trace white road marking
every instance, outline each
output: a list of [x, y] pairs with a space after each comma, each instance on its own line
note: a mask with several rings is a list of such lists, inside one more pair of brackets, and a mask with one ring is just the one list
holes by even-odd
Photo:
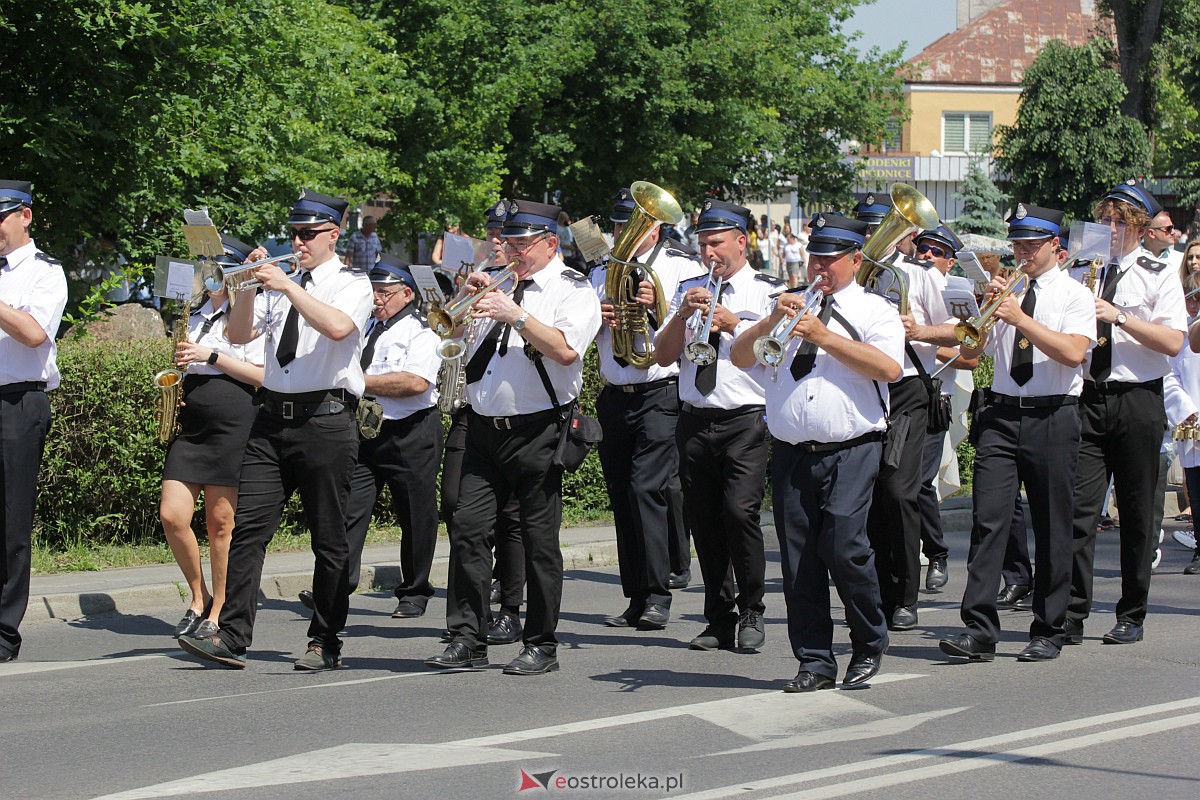
[[15, 675], [30, 674], [88, 667], [109, 665], [155, 659], [168, 657], [163, 654], [148, 654], [142, 655], [78, 661], [34, 662], [12, 662], [5, 664], [0, 664], [0, 677], [6, 677]]
[[304, 691], [309, 691], [363, 684], [413, 677], [425, 677], [433, 675], [446, 674], [445, 669], [436, 671], [404, 673], [341, 681], [296, 686], [250, 692], [173, 701], [150, 704], [142, 707], [148, 708], [208, 702], [287, 692]]
[[860, 724], [840, 727], [828, 727], [820, 726], [815, 730], [781, 738], [769, 739], [756, 744], [712, 754], [718, 756], [782, 749], [787, 749], [889, 736], [905, 733], [926, 722], [968, 710], [972, 707], [959, 707], [916, 714], [880, 719]]
[[[742, 783], [675, 797], [675, 800], [718, 800], [731, 797], [742, 797], [751, 792], [765, 792], [785, 789], [801, 784], [883, 769], [893, 770], [885, 777], [898, 778], [918, 771], [895, 772], [896, 768], [933, 758], [951, 757], [950, 767], [963, 768], [964, 756], [1002, 758], [991, 750], [1024, 740], [1056, 735], [1098, 726], [1114, 725], [1138, 718], [1200, 707], [1200, 696], [1187, 699], [1067, 721], [964, 742], [767, 779]], [[1189, 715], [1145, 724], [1149, 726], [1165, 725], [1164, 730], [1200, 723], [1200, 715]], [[1135, 737], [1155, 732], [1159, 729], [1141, 731], [1144, 726], [1135, 725], [1104, 732], [1095, 736]], [[826, 785], [813, 792], [815, 797], [833, 797], [835, 790], [858, 782], [854, 781], [843, 784]], [[1062, 740], [1050, 744], [1028, 748], [1029, 752], [1075, 740]], [[981, 765], [1006, 762], [983, 761]], [[1022, 755], [1017, 761], [1036, 756]], [[1088, 735], [1076, 741], [1092, 740]], [[1086, 742], [1077, 747], [1092, 746]], [[1098, 740], [1094, 744], [1104, 743]]]

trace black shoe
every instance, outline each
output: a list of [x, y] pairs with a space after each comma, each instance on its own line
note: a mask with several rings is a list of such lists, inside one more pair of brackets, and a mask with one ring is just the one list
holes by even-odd
[[847, 688], [866, 685], [869, 680], [876, 675], [880, 667], [883, 655], [882, 653], [872, 655], [855, 653], [852, 657], [843, 680], [843, 686]]
[[723, 648], [731, 648], [734, 644], [734, 631], [730, 628], [718, 627], [709, 625], [696, 637], [689, 642], [689, 648], [694, 650], [711, 651]]
[[740, 614], [738, 632], [738, 647], [745, 649], [759, 649], [765, 641], [765, 632], [762, 617], [757, 611], [747, 611]]
[[555, 656], [545, 653], [541, 648], [531, 645], [526, 645], [519, 656], [511, 661], [503, 670], [503, 674], [514, 675], [535, 675], [559, 670], [559, 662]]
[[416, 618], [424, 615], [426, 609], [414, 602], [406, 600], [400, 600], [395, 610], [391, 616], [398, 619], [405, 618]]
[[1194, 555], [1191, 563], [1183, 569], [1183, 574], [1188, 575], [1195, 575], [1200, 574], [1200, 547], [1198, 547]]
[[672, 590], [687, 588], [691, 580], [691, 575], [690, 568], [678, 573], [673, 572], [669, 574], [668, 584], [668, 588]]
[[1025, 662], [1046, 661], [1056, 659], [1060, 653], [1060, 648], [1056, 647], [1047, 637], [1034, 637], [1017, 657], [1018, 661]]
[[829, 677], [801, 669], [794, 678], [785, 684], [783, 691], [787, 693], [802, 693], [834, 688], [835, 680]]
[[1004, 610], [1011, 610], [1015, 608], [1018, 601], [1031, 594], [1031, 587], [1027, 585], [1006, 585], [1004, 589], [997, 595], [996, 602], [997, 609]]
[[492, 605], [497, 605], [501, 603], [501, 588], [498, 580], [494, 580], [491, 585], [489, 596], [489, 603]]
[[453, 641], [455, 637], [454, 632], [447, 628], [441, 632], [440, 639], [441, 643], [449, 643]]
[[669, 608], [662, 605], [653, 603], [647, 605], [644, 611], [637, 621], [637, 627], [642, 630], [660, 630], [665, 628], [669, 620], [670, 613]]
[[190, 636], [196, 629], [202, 620], [201, 615], [189, 608], [174, 629], [173, 638], [178, 639], [182, 637]]
[[294, 662], [294, 671], [322, 671], [335, 669], [341, 667], [340, 651], [329, 650], [321, 642], [313, 640], [309, 643], [305, 654]]
[[606, 616], [604, 619], [605, 626], [612, 627], [636, 627], [639, 619], [644, 611], [644, 607], [639, 604], [631, 604], [628, 608], [620, 614], [611, 616]]
[[203, 619], [197, 626], [194, 631], [188, 634], [191, 638], [200, 639], [208, 638], [219, 633], [219, 628], [217, 624], [207, 619]]
[[1082, 645], [1084, 632], [1084, 624], [1082, 620], [1073, 619], [1068, 617], [1064, 622], [1064, 645]]
[[18, 659], [19, 650], [14, 650], [0, 649], [0, 663], [9, 663]]
[[1143, 627], [1129, 622], [1117, 622], [1113, 629], [1103, 636], [1102, 640], [1104, 644], [1130, 644], [1138, 642], [1143, 639]]
[[448, 645], [443, 653], [439, 655], [426, 660], [425, 665], [432, 668], [450, 669], [455, 668], [474, 668], [488, 666], [487, 647], [478, 648], [473, 652], [463, 641], [453, 641]]
[[940, 640], [939, 647], [944, 653], [952, 656], [963, 657], [975, 661], [993, 661], [995, 657], [995, 644], [984, 644], [969, 634], [960, 634], [956, 636]]
[[244, 653], [236, 653], [223, 643], [220, 634], [204, 639], [195, 639], [188, 637], [182, 637], [178, 640], [179, 646], [187, 652], [200, 658], [215, 662], [232, 669], [243, 669], [246, 664], [246, 657]]
[[892, 615], [888, 628], [893, 631], [905, 631], [914, 629], [918, 622], [918, 618], [916, 606], [902, 606], [896, 608]]
[[925, 581], [926, 590], [935, 591], [939, 590], [947, 584], [948, 578], [947, 557], [930, 558]]
[[519, 618], [509, 613], [502, 612], [493, 619], [489, 625], [487, 635], [487, 641], [489, 645], [507, 645], [517, 641], [522, 637], [523, 627]]
[[298, 593], [298, 597], [303, 606], [310, 610], [315, 610], [315, 602], [313, 593], [309, 590], [302, 590]]

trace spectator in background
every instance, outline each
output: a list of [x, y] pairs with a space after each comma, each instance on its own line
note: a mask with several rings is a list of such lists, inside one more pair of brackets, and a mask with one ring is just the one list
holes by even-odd
[[699, 216], [699, 212], [694, 210], [689, 214], [688, 223], [685, 232], [685, 240], [697, 253], [699, 250], [699, 241], [697, 227]]
[[756, 233], [757, 245], [759, 252], [759, 260], [755, 269], [770, 271], [772, 264], [772, 252], [770, 240], [770, 225], [766, 214], [760, 216], [760, 221]]
[[773, 273], [778, 272], [780, 277], [783, 278], [783, 256], [782, 249], [785, 241], [781, 233], [781, 228], [777, 223], [771, 226], [769, 234], [770, 267]]
[[362, 220], [362, 228], [349, 235], [345, 250], [344, 259], [346, 264], [356, 271], [366, 274], [376, 263], [383, 250], [380, 238], [376, 233], [377, 221], [374, 216], [364, 216]]
[[789, 231], [783, 249], [783, 258], [786, 273], [785, 277], [788, 288], [795, 288], [801, 285], [802, 276], [805, 276], [805, 267], [804, 250], [796, 236]]
[[432, 264], [436, 267], [442, 265], [443, 257], [443, 246], [446, 233], [457, 235], [461, 235], [461, 228], [457, 221], [447, 221], [444, 225], [444, 232], [443, 236], [438, 238], [431, 255]]

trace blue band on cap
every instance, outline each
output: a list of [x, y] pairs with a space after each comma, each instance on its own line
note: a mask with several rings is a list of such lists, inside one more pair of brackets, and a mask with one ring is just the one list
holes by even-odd
[[1010, 222], [1010, 231], [1017, 230], [1035, 230], [1047, 232], [1047, 236], [1059, 236], [1060, 228], [1059, 224], [1048, 220], [1028, 215], [1018, 220], [1015, 219]]
[[745, 231], [748, 223], [744, 217], [740, 215], [724, 209], [714, 207], [702, 212], [698, 220], [697, 228], [703, 230], [708, 223], [717, 222], [724, 222], [728, 223], [730, 227], [735, 227], [741, 230]]
[[306, 198], [302, 198], [297, 200], [292, 210], [292, 216], [294, 216], [299, 212], [306, 212], [311, 214], [328, 218], [332, 222], [340, 222], [342, 215], [340, 211], [322, 203]]
[[369, 280], [374, 283], [391, 283], [397, 281], [403, 282], [416, 292], [418, 287], [414, 277], [408, 269], [383, 262], [378, 262], [371, 269], [369, 273]]
[[32, 195], [15, 189], [4, 189], [0, 191], [0, 202], [11, 201], [17, 201], [25, 205], [32, 206]]

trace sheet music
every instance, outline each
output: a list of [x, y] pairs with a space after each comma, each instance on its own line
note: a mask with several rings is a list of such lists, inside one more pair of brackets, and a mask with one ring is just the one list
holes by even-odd
[[979, 309], [972, 280], [957, 276], [946, 276], [947, 284], [941, 295], [948, 315], [961, 319], [966, 319], [979, 314]]

